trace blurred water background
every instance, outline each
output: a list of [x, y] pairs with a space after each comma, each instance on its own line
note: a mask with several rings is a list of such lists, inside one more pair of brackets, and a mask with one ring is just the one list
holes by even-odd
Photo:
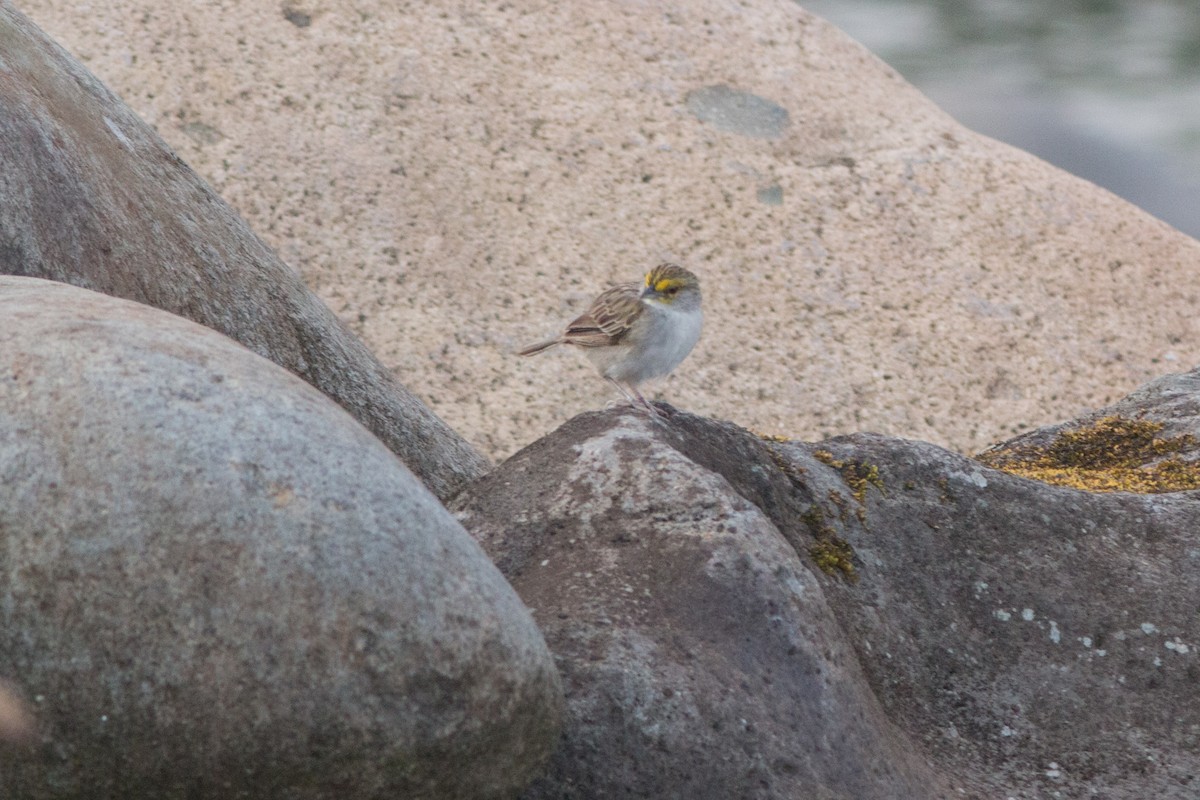
[[800, 5], [833, 23], [885, 60], [950, 114], [977, 131], [1019, 147], [1118, 194], [1188, 234], [1200, 239], [1200, 0], [801, 0]]

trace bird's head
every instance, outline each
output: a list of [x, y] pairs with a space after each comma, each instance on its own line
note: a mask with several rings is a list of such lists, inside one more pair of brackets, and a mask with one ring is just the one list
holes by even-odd
[[683, 308], [699, 307], [701, 296], [699, 282], [695, 274], [677, 264], [665, 263], [654, 268], [646, 274], [641, 295], [643, 300], [653, 303], [658, 303], [668, 307]]

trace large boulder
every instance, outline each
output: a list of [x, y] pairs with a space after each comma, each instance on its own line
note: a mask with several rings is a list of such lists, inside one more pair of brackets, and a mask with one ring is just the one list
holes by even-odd
[[38, 728], [33, 749], [20, 758], [8, 751], [0, 775], [0, 794], [9, 798], [489, 798], [510, 796], [536, 772], [556, 737], [562, 692], [553, 663], [531, 616], [482, 551], [413, 474], [367, 430], [308, 384], [209, 329], [142, 305], [36, 279], [0, 277], [0, 636], [0, 670], [32, 705]]
[[[775, 445], [784, 464], [804, 471], [803, 494], [824, 511], [830, 532], [855, 553], [859, 583], [829, 582], [829, 599], [886, 709], [950, 772], [973, 778], [980, 796], [1190, 800], [1200, 795], [1200, 497], [1200, 443], [1189, 431], [1200, 431], [1200, 372], [1160, 379], [1101, 412], [992, 449], [982, 457], [1005, 472], [926, 444], [860, 434], [811, 445]], [[853, 492], [846, 482], [866, 473], [876, 482], [849, 504], [855, 513], [839, 515], [836, 500]]]
[[661, 390], [677, 406], [806, 439], [863, 430], [922, 439], [966, 452], [1114, 399], [1173, 366], [1200, 363], [1200, 325], [1194, 279], [1200, 244], [1097, 187], [962, 127], [861, 46], [790, 0], [657, 0], [650, 2], [387, 3], [370, 0], [250, 2], [208, 11], [167, 0], [122, 0], [84, 5], [56, 0], [23, 0], [22, 7], [114, 87], [356, 326], [375, 352], [474, 443], [493, 456], [508, 455], [580, 411], [599, 407], [613, 392], [576, 353], [515, 361], [514, 348], [550, 333], [609, 281], [629, 280], [661, 258], [678, 259], [701, 274], [708, 329], [692, 356]]
[[344, 407], [394, 451], [441, 498], [487, 469], [487, 462], [395, 378], [246, 224], [125, 104], [4, 0], [0, 5], [0, 273], [58, 280], [162, 308], [218, 330], [308, 381]]
[[[452, 509], [484, 546], [535, 613], [562, 672], [568, 700], [565, 734], [548, 772], [523, 798], [654, 797], [696, 800], [761, 797], [878, 800], [951, 796], [950, 783], [926, 765], [923, 754], [886, 718], [824, 597], [823, 583], [765, 513], [686, 453], [675, 427], [629, 409], [583, 415], [509, 460], [456, 497]], [[751, 436], [708, 423], [692, 444], [725, 452], [728, 458], [763, 447]]]
[[1117, 404], [1075, 422], [995, 448], [983, 457], [1004, 471], [929, 444], [862, 433], [811, 444], [753, 435], [735, 426], [677, 412], [660, 422], [625, 409], [582, 416], [522, 451], [455, 499], [453, 508], [535, 611], [564, 676], [568, 706], [564, 745], [527, 798], [606, 796], [836, 798], [1035, 797], [1191, 800], [1200, 790], [1200, 494], [1169, 489], [1200, 489], [1199, 371], [1154, 382]]

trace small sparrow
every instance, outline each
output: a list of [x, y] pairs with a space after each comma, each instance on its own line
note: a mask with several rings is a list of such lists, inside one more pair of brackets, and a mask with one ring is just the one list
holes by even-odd
[[665, 376], [684, 360], [700, 337], [703, 319], [699, 281], [693, 273], [675, 264], [663, 263], [647, 273], [642, 283], [627, 283], [614, 286], [597, 296], [586, 312], [568, 324], [561, 334], [523, 349], [518, 355], [531, 356], [561, 343], [581, 347], [604, 378], [612, 382], [633, 405], [640, 405], [654, 414], [660, 413], [638, 391], [638, 385], [648, 380]]

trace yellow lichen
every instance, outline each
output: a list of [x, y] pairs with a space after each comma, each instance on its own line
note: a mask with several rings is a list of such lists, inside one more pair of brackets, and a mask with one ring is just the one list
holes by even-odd
[[1177, 454], [1196, 449], [1200, 443], [1190, 434], [1161, 438], [1162, 423], [1110, 415], [1085, 426], [1062, 432], [1048, 445], [991, 450], [979, 455], [978, 459], [987, 466], [1050, 484], [1097, 492], [1159, 493], [1200, 489], [1200, 463], [1182, 460]]

